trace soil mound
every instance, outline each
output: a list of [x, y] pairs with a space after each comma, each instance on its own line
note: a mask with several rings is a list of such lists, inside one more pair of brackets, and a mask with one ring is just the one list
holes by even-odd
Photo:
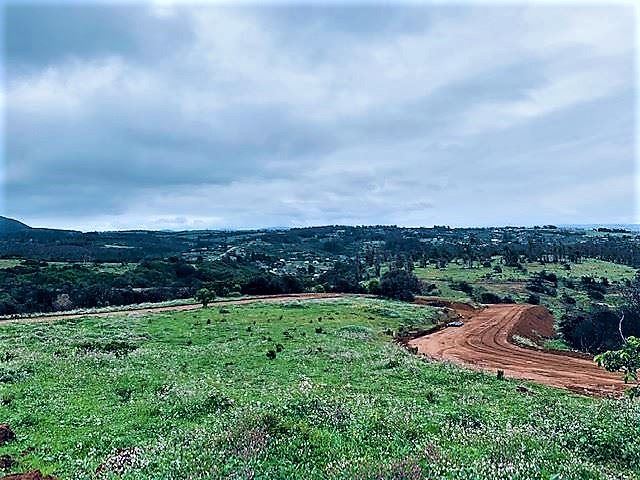
[[554, 319], [550, 312], [543, 306], [533, 306], [524, 310], [519, 317], [518, 321], [513, 324], [509, 334], [509, 340], [515, 335], [530, 339], [536, 342], [542, 338], [550, 338], [554, 336]]
[[15, 439], [15, 434], [12, 430], [8, 424], [0, 424], [0, 445], [3, 445]]
[[30, 472], [13, 474], [1, 477], [0, 480], [57, 480], [56, 478], [50, 475], [43, 475], [39, 470], [35, 470]]
[[15, 464], [15, 460], [9, 455], [0, 455], [0, 469], [4, 470], [8, 470], [12, 468]]

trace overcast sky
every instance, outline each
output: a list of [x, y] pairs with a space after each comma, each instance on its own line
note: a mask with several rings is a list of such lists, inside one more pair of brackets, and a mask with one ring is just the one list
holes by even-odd
[[479, 225], [558, 223], [636, 223], [635, 174], [636, 13], [632, 6], [539, 5], [445, 6], [428, 5], [364, 6], [153, 6], [12, 4], [4, 11], [4, 161], [0, 163], [0, 178], [4, 195], [0, 212], [33, 225], [84, 229], [266, 227], [330, 224]]

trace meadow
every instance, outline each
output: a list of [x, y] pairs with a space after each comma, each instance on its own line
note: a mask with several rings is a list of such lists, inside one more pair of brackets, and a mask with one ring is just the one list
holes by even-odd
[[519, 390], [520, 382], [426, 360], [411, 354], [394, 342], [394, 333], [404, 329], [428, 328], [443, 315], [435, 308], [382, 300], [353, 299], [218, 306], [193, 311], [78, 319], [50, 323], [14, 324], [0, 326], [0, 418], [12, 427], [17, 438], [0, 448], [0, 454], [15, 459], [14, 472], [37, 468], [63, 479], [114, 478], [139, 479], [282, 478], [407, 479], [430, 478], [463, 479], [564, 479], [637, 478], [640, 468], [640, 407], [631, 401], [590, 398], [535, 384]]
[[[471, 282], [476, 282], [488, 279], [498, 282], [521, 281], [527, 280], [530, 274], [545, 271], [555, 273], [559, 278], [579, 280], [583, 276], [592, 276], [596, 278], [605, 277], [614, 282], [618, 282], [633, 278], [636, 270], [630, 266], [594, 259], [586, 259], [578, 263], [571, 263], [569, 271], [559, 263], [526, 262], [524, 271], [517, 268], [503, 265], [498, 257], [494, 257], [491, 263], [491, 267], [476, 264], [472, 267], [465, 266], [460, 262], [449, 262], [445, 268], [437, 268], [432, 264], [424, 268], [415, 268], [416, 275], [425, 280], [444, 281], [458, 281], [465, 280]], [[503, 272], [497, 273], [493, 268], [499, 265]]]
[[[526, 302], [531, 292], [527, 291], [527, 282], [531, 277], [544, 271], [555, 274], [559, 281], [556, 296], [540, 295], [541, 301], [554, 315], [556, 319], [560, 319], [568, 307], [562, 300], [568, 296], [576, 300], [569, 308], [580, 308], [587, 311], [591, 309], [594, 303], [585, 292], [578, 288], [582, 277], [587, 276], [592, 277], [598, 281], [603, 277], [608, 279], [612, 286], [609, 293], [605, 294], [603, 302], [612, 305], [618, 305], [620, 300], [619, 289], [627, 280], [632, 280], [636, 274], [636, 269], [629, 266], [596, 259], [586, 259], [578, 263], [571, 263], [569, 269], [558, 263], [525, 262], [522, 269], [502, 264], [500, 257], [493, 257], [490, 267], [475, 263], [472, 268], [456, 261], [448, 263], [444, 268], [437, 268], [434, 264], [423, 268], [415, 267], [415, 275], [429, 284], [434, 284], [437, 288], [437, 294], [449, 298], [471, 301], [470, 295], [455, 288], [456, 282], [467, 282], [473, 286], [476, 292], [490, 292], [504, 297], [508, 297], [519, 303]], [[499, 271], [494, 270], [499, 266]]]

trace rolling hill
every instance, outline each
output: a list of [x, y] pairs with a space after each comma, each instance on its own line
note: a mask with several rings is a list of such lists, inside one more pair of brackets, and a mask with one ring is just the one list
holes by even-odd
[[6, 217], [0, 216], [0, 234], [7, 234], [27, 231], [32, 229], [31, 227], [19, 221]]

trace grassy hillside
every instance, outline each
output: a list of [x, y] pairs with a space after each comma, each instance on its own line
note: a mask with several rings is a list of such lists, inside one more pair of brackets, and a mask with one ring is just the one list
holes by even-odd
[[640, 408], [627, 402], [587, 398], [532, 384], [529, 394], [518, 393], [516, 381], [501, 381], [492, 376], [421, 360], [393, 343], [390, 333], [405, 326], [428, 326], [440, 315], [437, 309], [377, 300], [350, 300], [218, 307], [190, 312], [85, 319], [48, 324], [19, 324], [0, 326], [0, 418], [13, 428], [18, 438], [0, 450], [18, 460], [17, 471], [38, 468], [64, 478], [191, 479], [206, 478], [342, 478], [561, 479], [635, 478], [640, 470]]
[[[455, 289], [455, 282], [467, 282], [473, 286], [476, 293], [486, 291], [509, 297], [518, 302], [526, 302], [531, 292], [527, 290], [527, 281], [535, 275], [543, 271], [555, 274], [559, 281], [556, 296], [540, 295], [542, 304], [548, 307], [558, 320], [568, 308], [581, 308], [587, 311], [594, 303], [580, 287], [580, 281], [583, 276], [590, 276], [599, 281], [603, 276], [610, 281], [611, 286], [603, 301], [611, 305], [616, 305], [619, 301], [619, 290], [624, 281], [633, 279], [636, 273], [636, 269], [628, 266], [595, 259], [586, 259], [579, 263], [571, 263], [569, 270], [558, 263], [549, 263], [529, 262], [524, 264], [524, 270], [503, 265], [498, 258], [494, 258], [491, 267], [476, 264], [472, 267], [465, 266], [460, 263], [451, 262], [444, 268], [437, 268], [433, 265], [415, 269], [415, 274], [426, 282], [435, 284], [438, 289], [437, 293], [448, 298], [463, 299], [470, 298], [467, 293]], [[567, 296], [574, 298], [577, 303], [567, 306], [562, 300]], [[494, 267], [499, 267], [501, 271], [496, 271]]]

